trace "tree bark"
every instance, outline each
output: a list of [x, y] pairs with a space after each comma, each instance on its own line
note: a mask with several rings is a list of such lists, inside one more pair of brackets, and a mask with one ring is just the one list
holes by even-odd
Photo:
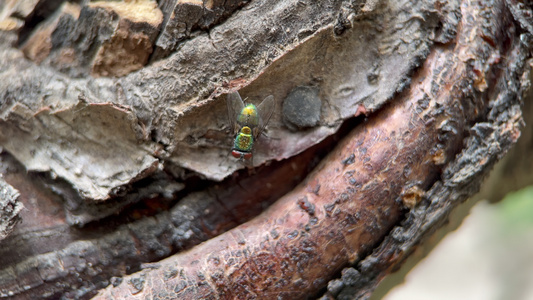
[[[527, 88], [531, 54], [531, 24], [527, 17], [532, 7], [512, 1], [477, 2], [473, 1], [323, 1], [314, 4], [303, 1], [162, 1], [104, 2], [52, 4], [43, 0], [27, 7], [17, 2], [3, 3], [0, 75], [0, 137], [4, 180], [18, 190], [9, 194], [22, 221], [0, 245], [0, 296], [31, 299], [132, 298], [234, 299], [279, 298], [367, 299], [381, 279], [395, 269], [446, 220], [452, 210], [479, 190], [483, 178], [520, 137], [522, 96]], [[229, 156], [231, 141], [224, 94], [236, 90], [254, 102], [272, 94], [278, 103], [265, 137], [259, 137], [254, 150], [254, 169], [247, 169]], [[304, 89], [319, 107], [309, 108], [296, 94]], [[319, 122], [304, 120], [319, 108]], [[303, 119], [295, 118], [294, 106]]]

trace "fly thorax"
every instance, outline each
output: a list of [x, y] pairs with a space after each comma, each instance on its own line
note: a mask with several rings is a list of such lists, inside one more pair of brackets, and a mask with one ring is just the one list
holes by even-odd
[[247, 104], [242, 110], [237, 119], [238, 124], [242, 126], [247, 126], [253, 128], [257, 127], [259, 124], [259, 117], [258, 113], [257, 108], [254, 104]]
[[242, 151], [246, 151], [248, 152], [252, 150], [253, 144], [253, 139], [252, 132], [251, 128], [247, 126], [243, 126], [237, 135], [234, 142], [234, 149], [236, 149]]

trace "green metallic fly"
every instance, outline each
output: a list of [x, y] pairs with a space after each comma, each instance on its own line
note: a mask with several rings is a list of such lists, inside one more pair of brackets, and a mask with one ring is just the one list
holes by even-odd
[[267, 97], [257, 106], [251, 103], [245, 105], [238, 92], [234, 92], [227, 95], [227, 101], [228, 115], [230, 123], [233, 127], [232, 133], [236, 135], [232, 149], [232, 156], [247, 164], [252, 164], [254, 142], [264, 130], [272, 115], [275, 107], [274, 97], [271, 95]]

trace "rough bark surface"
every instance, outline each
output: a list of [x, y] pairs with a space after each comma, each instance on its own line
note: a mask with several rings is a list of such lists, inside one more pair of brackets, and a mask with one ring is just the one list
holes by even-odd
[[[508, 149], [519, 138], [521, 119], [519, 98], [520, 84], [524, 70], [524, 55], [528, 52], [516, 34], [513, 21], [503, 3], [490, 4], [468, 3], [461, 10], [462, 17], [457, 36], [453, 43], [435, 47], [423, 66], [414, 77], [410, 89], [366, 123], [358, 127], [326, 157], [305, 182], [283, 197], [258, 217], [188, 251], [161, 261], [157, 267], [124, 278], [119, 285], [108, 288], [95, 299], [136, 298], [167, 298], [248, 299], [273, 295], [280, 299], [297, 299], [316, 294], [325, 284], [324, 278], [333, 276], [345, 265], [358, 263], [361, 271], [350, 268], [343, 272], [344, 276], [330, 292], [342, 298], [364, 298], [372, 292], [374, 282], [399, 262], [428, 230], [445, 221], [446, 211], [478, 190], [482, 177], [497, 160], [502, 149]], [[370, 247], [384, 238], [383, 242], [371, 255], [361, 260]], [[411, 208], [402, 227], [391, 228], [403, 220], [403, 207]], [[512, 77], [517, 84], [512, 87], [508, 82]], [[468, 132], [470, 136], [462, 146], [463, 139]]]
[[[145, 205], [130, 211], [127, 218], [115, 218], [80, 229], [69, 227], [60, 200], [56, 195], [42, 191], [48, 180], [39, 176], [27, 176], [22, 166], [7, 154], [2, 155], [2, 165], [9, 166], [10, 171], [5, 176], [12, 185], [26, 187], [21, 192], [26, 208], [21, 214], [25, 221], [0, 249], [0, 265], [4, 266], [1, 272], [0, 290], [3, 296], [11, 295], [31, 299], [51, 299], [59, 297], [77, 299], [90, 297], [99, 289], [108, 285], [110, 278], [139, 270], [142, 264], [159, 260], [173, 253], [187, 249], [247, 221], [288, 191], [303, 179], [313, 165], [312, 161], [323, 156], [324, 148], [315, 147], [283, 163], [275, 163], [258, 171], [256, 175], [239, 177], [186, 196], [173, 206], [159, 197], [154, 198], [148, 193], [142, 193]], [[158, 181], [151, 181], [147, 186], [159, 186]], [[328, 143], [333, 143], [335, 139], [328, 139]], [[37, 198], [39, 201], [24, 201]]]
[[[420, 242], [445, 221], [449, 211], [476, 192], [487, 170], [519, 139], [521, 122], [520, 97], [526, 87], [532, 41], [528, 18], [531, 7], [514, 1], [319, 1], [160, 1], [159, 6], [152, 1], [73, 3], [41, 0], [0, 2], [0, 139], [4, 180], [21, 192], [13, 200], [23, 221], [0, 245], [0, 296], [22, 299], [88, 299], [110, 283], [96, 298], [283, 298], [367, 299], [381, 278], [399, 266]], [[224, 93], [236, 90], [253, 102], [272, 94], [278, 103], [266, 136], [259, 139], [254, 154], [254, 170], [235, 171], [243, 167], [229, 156], [231, 145]], [[312, 167], [336, 144], [335, 148], [302, 183]], [[305, 114], [301, 104], [314, 103]]]
[[22, 203], [18, 200], [19, 192], [10, 185], [0, 176], [0, 241], [10, 234], [17, 222], [19, 222], [20, 218], [19, 214], [23, 207]]
[[[96, 68], [97, 53], [106, 53], [114, 47], [113, 37], [119, 35], [121, 11], [109, 5], [104, 8], [99, 4], [82, 7], [77, 18], [65, 4], [49, 20], [58, 19], [43, 26], [51, 45], [51, 52], [42, 63], [51, 67], [43, 68], [24, 61], [20, 52], [10, 47], [8, 37], [3, 44], [2, 89], [3, 94], [1, 144], [31, 171], [48, 171], [69, 183], [82, 199], [101, 201], [115, 196], [117, 190], [128, 190], [129, 184], [152, 174], [158, 162], [164, 166], [173, 165], [212, 179], [221, 180], [242, 167], [228, 156], [231, 140], [223, 97], [213, 98], [221, 93], [242, 88], [241, 95], [257, 102], [272, 93], [281, 108], [283, 98], [297, 86], [312, 86], [318, 89], [322, 105], [320, 122], [313, 127], [291, 132], [283, 124], [279, 109], [270, 122], [269, 133], [274, 139], [259, 141], [254, 161], [257, 166], [268, 160], [280, 160], [290, 157], [319, 142], [337, 130], [342, 121], [358, 113], [370, 113], [408, 85], [408, 75], [427, 54], [433, 39], [446, 39], [450, 32], [438, 26], [440, 22], [453, 29], [457, 7], [453, 3], [436, 12], [429, 3], [404, 1], [384, 4], [332, 0], [313, 4], [296, 1], [254, 1], [208, 32], [200, 32], [193, 38], [181, 42], [179, 49], [169, 57], [119, 79], [91, 78], [69, 79], [51, 69], [55, 68], [71, 76], [80, 76]], [[113, 155], [118, 153], [123, 155], [124, 164], [108, 168], [118, 161]], [[91, 112], [107, 107], [107, 115]], [[72, 120], [90, 115], [83, 123]], [[64, 60], [71, 63], [66, 67], [56, 60]], [[115, 67], [108, 67], [105, 72], [113, 74]], [[52, 142], [57, 140], [64, 140], [62, 144]], [[68, 56], [72, 52], [79, 58]], [[31, 36], [24, 44], [31, 43]]]
[[[491, 202], [496, 202], [501, 200], [507, 193], [527, 187], [533, 183], [533, 175], [530, 171], [533, 167], [533, 157], [530, 153], [533, 143], [533, 126], [530, 125], [533, 123], [533, 90], [529, 89], [528, 95], [524, 99], [524, 105], [522, 109], [523, 115], [526, 125], [521, 131], [521, 135], [519, 140], [516, 145], [509, 152], [497, 165], [492, 172], [486, 183], [483, 185], [482, 189], [476, 198], [489, 200]], [[529, 81], [530, 83], [533, 79], [530, 75]]]

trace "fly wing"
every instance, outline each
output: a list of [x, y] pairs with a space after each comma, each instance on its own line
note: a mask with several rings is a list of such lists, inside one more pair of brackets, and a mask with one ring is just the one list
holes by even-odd
[[236, 121], [238, 116], [241, 112], [244, 107], [244, 104], [238, 92], [233, 92], [229, 94], [227, 94], [227, 104], [228, 114], [229, 126], [230, 124], [232, 130], [232, 134], [236, 134], [239, 129]]
[[257, 107], [260, 118], [260, 122], [259, 129], [256, 135], [256, 138], [263, 132], [269, 121], [273, 113], [275, 108], [275, 104], [274, 97], [273, 95], [268, 95]]

